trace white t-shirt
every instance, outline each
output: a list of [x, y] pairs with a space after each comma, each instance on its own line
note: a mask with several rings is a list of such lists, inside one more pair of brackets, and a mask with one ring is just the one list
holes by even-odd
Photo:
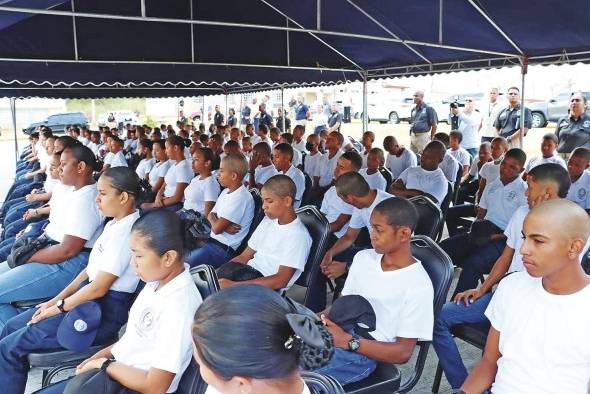
[[399, 177], [407, 189], [419, 190], [433, 197], [438, 201], [434, 201], [439, 207], [446, 196], [448, 191], [448, 181], [440, 168], [433, 171], [428, 171], [419, 166], [407, 168]]
[[459, 170], [460, 166], [458, 161], [450, 154], [446, 152], [442, 162], [439, 165], [439, 167], [443, 172], [448, 181], [454, 184], [457, 179], [457, 174]]
[[447, 152], [454, 158], [458, 161], [461, 166], [463, 166], [470, 165], [471, 159], [471, 155], [464, 148], [460, 147], [456, 150], [448, 149]]
[[[205, 393], [206, 394], [223, 394], [218, 391], [213, 387], [209, 385], [206, 390]], [[303, 388], [301, 394], [311, 394], [311, 393], [307, 385], [305, 384], [304, 383]]]
[[354, 258], [341, 295], [358, 295], [364, 297], [372, 306], [376, 316], [376, 329], [370, 333], [375, 340], [385, 342], [395, 342], [398, 337], [431, 340], [432, 336], [434, 319], [433, 310], [433, 290], [432, 283], [427, 273], [419, 261], [407, 267], [392, 271], [383, 271], [381, 266], [382, 254], [376, 253], [374, 249], [367, 249], [357, 253]]
[[256, 269], [266, 277], [277, 273], [280, 266], [293, 267], [296, 271], [286, 286], [283, 290], [290, 288], [304, 270], [309, 253], [312, 244], [312, 240], [304, 224], [297, 218], [290, 223], [282, 225], [278, 223], [278, 219], [270, 219], [266, 216], [256, 228], [248, 242], [249, 248], [256, 251], [255, 255], [247, 264]]
[[374, 200], [370, 206], [366, 208], [359, 209], [354, 206], [351, 220], [350, 218], [349, 226], [355, 229], [365, 228], [366, 226], [370, 234], [372, 231], [372, 227], [370, 223], [370, 217], [376, 205], [377, 205], [382, 201], [386, 199], [394, 197], [394, 196], [384, 191], [380, 190], [376, 190], [376, 195]]
[[293, 149], [293, 152], [292, 165], [296, 167], [300, 166], [302, 163], [302, 153], [298, 150], [297, 149]]
[[111, 163], [115, 155], [111, 152], [109, 150], [104, 157], [103, 161], [104, 165], [111, 165]]
[[340, 150], [330, 159], [328, 154], [325, 154], [323, 163], [321, 164], [322, 172], [320, 176], [319, 182], [319, 186], [324, 187], [330, 185], [334, 176], [334, 171], [336, 167], [338, 159], [342, 156], [343, 152]]
[[367, 162], [369, 151], [363, 148], [362, 153], [361, 151], [362, 164], [361, 168], [363, 169], [367, 167]]
[[246, 235], [252, 222], [254, 214], [254, 201], [252, 195], [244, 186], [242, 186], [230, 193], [228, 188], [224, 189], [219, 196], [215, 205], [211, 212], [216, 214], [218, 218], [224, 218], [233, 223], [242, 227], [236, 234], [231, 234], [224, 232], [217, 234], [211, 233], [211, 237], [235, 250], [240, 244]]
[[292, 165], [284, 174], [288, 176], [292, 179], [295, 184], [296, 188], [296, 194], [294, 204], [293, 203], [294, 208], [299, 208], [301, 204], [302, 198], [305, 191], [305, 177], [302, 171]]
[[153, 158], [148, 159], [146, 158], [147, 159], [142, 159], [139, 163], [136, 169], [136, 172], [140, 179], [144, 179], [147, 175], [149, 175], [151, 171], [155, 164], [155, 159]]
[[50, 227], [52, 222], [54, 223], [59, 221], [58, 217], [61, 218], [68, 212], [63, 208], [66, 207], [67, 209], [67, 203], [69, 200], [69, 194], [74, 191], [74, 187], [65, 185], [59, 180], [53, 188], [51, 197], [49, 201], [50, 210], [49, 217], [49, 223], [47, 227]]
[[293, 141], [292, 146], [295, 150], [299, 150], [298, 151], [307, 153], [306, 144], [306, 140], [303, 138], [298, 142]]
[[459, 119], [458, 131], [462, 133], [462, 137], [461, 147], [468, 149], [478, 148], [481, 142], [478, 134], [478, 130], [482, 120], [481, 114], [474, 110], [470, 113], [462, 112], [458, 115]]
[[525, 194], [527, 188], [527, 184], [519, 176], [511, 182], [505, 185], [502, 182], [499, 178], [486, 186], [479, 202], [479, 206], [487, 211], [485, 219], [489, 220], [501, 229], [505, 229], [511, 217], [519, 206], [527, 205], [527, 200]]
[[[52, 239], [61, 243], [65, 235], [74, 236], [86, 240], [84, 247], [91, 249], [102, 230], [102, 224], [103, 218], [99, 212], [95, 201], [98, 193], [96, 184], [91, 184], [65, 194], [64, 200], [58, 204], [58, 210], [57, 215], [51, 215], [50, 221], [45, 229], [45, 233]], [[53, 212], [53, 205], [51, 209]]]
[[161, 176], [163, 179], [170, 168], [175, 162], [168, 160], [164, 162], [157, 162], [152, 168], [149, 173], [149, 182], [153, 187]]
[[495, 161], [491, 161], [484, 164], [481, 168], [479, 172], [480, 177], [486, 180], [486, 184], [488, 184], [499, 178], [500, 174], [500, 168], [501, 160], [496, 163]]
[[383, 176], [378, 170], [373, 174], [367, 174], [367, 168], [362, 168], [359, 172], [367, 182], [371, 189], [376, 189], [385, 191], [387, 185], [387, 181]]
[[537, 157], [531, 158], [526, 167], [525, 166], [525, 171], [528, 172], [535, 167], [542, 164], [551, 163], [555, 163], [560, 165], [566, 169], [567, 169], [567, 166], [565, 162], [560, 156], [554, 155], [546, 158], [544, 157]]
[[322, 172], [322, 164], [324, 155], [318, 151], [316, 154], [312, 155], [310, 154], [306, 155], [304, 165], [304, 172], [308, 174], [312, 178], [321, 176]]
[[[352, 215], [354, 208], [353, 206], [343, 201], [337, 194], [335, 186], [331, 186], [324, 194], [320, 210], [326, 217], [329, 223], [335, 222], [341, 214], [348, 215]], [[333, 234], [338, 238], [342, 237], [348, 228], [350, 222], [346, 222], [338, 232]]]
[[43, 187], [46, 193], [52, 193], [52, 192], [54, 188], [59, 182], [59, 180], [57, 179], [52, 178], [51, 175], [48, 174]]
[[495, 394], [529, 393], [550, 394], [558, 393], [579, 394], [587, 394], [590, 377], [590, 342], [586, 339], [590, 328], [590, 285], [572, 295], [554, 295], [543, 289], [542, 278], [532, 278], [526, 271], [510, 275], [501, 281], [485, 313], [494, 328], [500, 333], [499, 348], [501, 355], [497, 362], [498, 368], [492, 388]]
[[[514, 254], [508, 272], [513, 272], [524, 271], [524, 267], [522, 261], [522, 257], [520, 250], [523, 242], [522, 233], [524, 220], [529, 211], [528, 204], [520, 207], [515, 211], [506, 228], [504, 234], [507, 238], [506, 245], [514, 250]], [[589, 238], [583, 250], [586, 252], [590, 249], [590, 238]], [[584, 252], [579, 256], [580, 262], [584, 256]]]
[[263, 167], [262, 165], [258, 165], [255, 169], [255, 172], [254, 176], [256, 184], [264, 185], [264, 183], [273, 176], [279, 174], [279, 173], [274, 166], [275, 165], [270, 164], [269, 166]]
[[481, 132], [482, 136], [489, 137], [494, 137], [498, 134], [494, 124], [498, 117], [499, 113], [504, 107], [497, 101], [493, 103], [488, 103], [487, 108], [483, 113], [483, 120]]
[[87, 146], [95, 155], [96, 156], [100, 155], [99, 154], [99, 151], [100, 145], [97, 144], [91, 141], [90, 141]]
[[131, 259], [131, 251], [129, 241], [131, 228], [135, 222], [139, 217], [139, 210], [118, 221], [112, 220], [107, 223], [97, 240], [90, 254], [86, 271], [90, 281], [94, 281], [99, 271], [112, 274], [118, 277], [111, 286], [110, 290], [128, 293], [132, 293], [136, 290], [139, 279], [132, 267], [130, 263]]
[[590, 209], [590, 174], [588, 171], [584, 171], [580, 177], [576, 182], [572, 183], [569, 190], [566, 198], [571, 201], [574, 202], [584, 209]]
[[184, 209], [189, 209], [204, 214], [205, 202], [215, 202], [220, 194], [221, 188], [215, 176], [212, 175], [204, 179], [200, 179], [200, 176], [197, 176], [192, 179], [190, 183], [184, 191]]
[[112, 168], [119, 167], [125, 167], [129, 166], [122, 151], [119, 151], [111, 157], [110, 163], [110, 167]]
[[[480, 162], [479, 158], [477, 157], [476, 157], [471, 164], [469, 171], [469, 175], [470, 175], [472, 180], [477, 180], [479, 177], [479, 173], [480, 167], [479, 169], [478, 165]], [[483, 168], [483, 163], [482, 166]]]
[[174, 373], [175, 377], [167, 391], [170, 393], [176, 391], [183, 372], [190, 362], [192, 355], [192, 343], [191, 328], [195, 312], [203, 300], [194, 283], [186, 266], [185, 270], [179, 275], [158, 290], [159, 282], [148, 282], [140, 293], [130, 310], [126, 331], [116, 344], [112, 348], [111, 352], [116, 359], [122, 363], [147, 371], [152, 367]]
[[164, 178], [165, 186], [164, 193], [164, 197], [170, 197], [174, 195], [177, 187], [177, 183], [182, 183], [189, 184], [194, 176], [194, 174], [190, 164], [186, 159], [181, 161], [173, 164], [167, 172]]
[[417, 166], [417, 157], [415, 153], [409, 149], [403, 148], [403, 150], [399, 157], [388, 153], [385, 165], [391, 172], [394, 180], [398, 178], [405, 169], [412, 167]]

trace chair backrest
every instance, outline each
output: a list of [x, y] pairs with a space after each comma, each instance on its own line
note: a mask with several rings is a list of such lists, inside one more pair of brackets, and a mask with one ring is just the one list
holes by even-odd
[[[200, 265], [190, 269], [190, 273], [197, 288], [203, 299], [220, 290], [215, 270], [212, 266], [206, 265]], [[180, 380], [176, 394], [201, 394], [205, 392], [207, 386], [200, 375], [198, 366], [193, 358], [190, 363], [183, 373], [181, 380]]]
[[444, 218], [449, 207], [453, 197], [453, 186], [451, 182], [448, 182], [447, 194], [443, 200], [440, 205], [440, 208], [443, 214]]
[[244, 251], [251, 236], [256, 228], [260, 223], [264, 217], [264, 213], [262, 209], [262, 200], [261, 195], [259, 190], [255, 188], [251, 188], [250, 193], [254, 200], [254, 214], [252, 222], [248, 231], [242, 242], [236, 251], [236, 255], [238, 255]]
[[457, 200], [458, 195], [461, 184], [461, 180], [463, 173], [463, 167], [464, 166], [459, 163], [459, 167], [455, 181], [453, 187], [453, 197], [452, 201], [454, 204]]
[[[303, 304], [314, 311], [320, 311], [325, 306], [318, 305], [318, 300], [321, 296], [323, 291], [323, 302], [325, 305], [325, 295], [326, 289], [325, 278], [320, 271], [320, 264], [327, 249], [330, 232], [328, 220], [319, 211], [315, 206], [306, 206], [300, 208], [296, 211], [298, 217], [306, 227], [312, 239], [312, 243], [306, 264], [304, 270], [296, 282], [296, 284], [307, 288]], [[323, 303], [320, 300], [319, 304]]]
[[301, 206], [307, 205], [309, 202], [310, 197], [312, 189], [312, 180], [310, 176], [307, 173], [303, 172], [305, 179], [305, 188], [304, 192], [302, 196]]
[[378, 170], [385, 179], [386, 181], [386, 191], [388, 191], [390, 187], [394, 180], [393, 177], [393, 175], [389, 169], [383, 166], [380, 166]]
[[439, 207], [429, 198], [425, 196], [417, 196], [409, 199], [417, 210], [419, 215], [418, 224], [414, 232], [417, 235], [424, 235], [429, 237], [435, 240], [444, 223], [442, 213]]
[[345, 393], [341, 385], [333, 378], [329, 376], [313, 372], [307, 371], [302, 371], [301, 374], [302, 377], [308, 387], [313, 394], [343, 394]]
[[[413, 237], [411, 243], [412, 255], [419, 260], [429, 276], [432, 283], [434, 292], [433, 303], [434, 320], [436, 320], [445, 302], [451, 284], [453, 272], [453, 265], [448, 255], [431, 239], [425, 236], [418, 235]], [[406, 393], [412, 389], [418, 382], [422, 373], [427, 358], [430, 341], [418, 341], [419, 351], [417, 355], [413, 372], [408, 379], [404, 381], [397, 392], [400, 393]]]
[[220, 289], [215, 269], [211, 266], [207, 265], [200, 265], [190, 269], [190, 273], [193, 280], [203, 300], [210, 295], [220, 290]]
[[421, 235], [416, 235], [412, 237], [411, 244], [412, 254], [416, 259], [420, 260], [424, 268], [428, 274], [432, 282], [434, 291], [434, 314], [436, 319], [442, 307], [446, 300], [447, 294], [451, 283], [453, 272], [453, 265], [450, 258], [431, 238]]

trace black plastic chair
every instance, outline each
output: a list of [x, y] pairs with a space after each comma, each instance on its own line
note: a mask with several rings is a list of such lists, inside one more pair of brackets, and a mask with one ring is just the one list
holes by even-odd
[[304, 206], [307, 205], [311, 203], [310, 199], [311, 199], [312, 184], [312, 180], [310, 176], [307, 173], [303, 172], [305, 179], [305, 188], [304, 192], [302, 196], [302, 200], [300, 206]]
[[344, 391], [341, 385], [333, 378], [329, 376], [320, 374], [314, 372], [306, 371], [302, 371], [301, 375], [306, 384], [309, 388], [312, 394], [344, 394]]
[[419, 217], [418, 224], [414, 232], [415, 235], [422, 235], [427, 236], [432, 239], [436, 239], [444, 223], [442, 213], [439, 207], [429, 198], [425, 196], [417, 196], [409, 199], [417, 210]]
[[250, 226], [249, 230], [239, 246], [236, 251], [236, 256], [242, 253], [246, 249], [248, 241], [256, 228], [260, 223], [264, 217], [264, 213], [262, 209], [262, 200], [261, 195], [259, 190], [255, 188], [251, 188], [250, 192], [254, 200], [254, 214], [252, 222]]
[[307, 206], [299, 208], [296, 212], [298, 217], [306, 227], [312, 239], [312, 243], [304, 271], [300, 275], [295, 284], [306, 288], [304, 298], [301, 302], [316, 313], [325, 309], [327, 296], [326, 290], [326, 278], [320, 271], [320, 264], [324, 256], [327, 249], [330, 232], [328, 222], [315, 206]]
[[[441, 203], [440, 207], [443, 217], [443, 223], [446, 218], [446, 214], [450, 205], [451, 201], [453, 197], [453, 188], [452, 184], [448, 181], [448, 189], [447, 193], [445, 197]], [[439, 242], [442, 237], [443, 229], [444, 229], [444, 225], [440, 227], [440, 230], [436, 238], [436, 241]]]
[[[417, 345], [419, 349], [412, 375], [400, 385], [401, 376], [395, 365], [379, 362], [376, 370], [367, 378], [361, 381], [350, 384], [344, 386], [346, 393], [378, 394], [383, 393], [407, 393], [417, 384], [423, 371], [431, 341], [418, 341]], [[452, 280], [453, 266], [449, 257], [433, 240], [425, 236], [417, 235], [412, 238], [411, 244], [413, 256], [420, 261], [431, 279], [434, 291], [433, 306], [434, 320], [436, 320], [445, 301]]]
[[461, 180], [463, 173], [463, 166], [459, 164], [459, 167], [455, 181], [453, 187], [453, 198], [452, 200], [453, 204], [457, 204], [456, 203], [461, 185]]
[[[481, 323], [477, 324], [469, 324], [459, 325], [452, 327], [451, 332], [455, 337], [483, 351], [484, 350], [490, 326], [490, 323]], [[432, 387], [432, 393], [437, 394], [439, 390], [443, 372], [439, 362], [438, 363]]]
[[386, 187], [385, 191], [388, 191], [390, 187], [394, 180], [393, 175], [389, 169], [383, 166], [379, 166], [378, 170], [385, 179], [386, 181]]
[[[203, 299], [220, 290], [218, 281], [215, 269], [211, 266], [207, 265], [201, 265], [192, 268], [190, 271], [193, 280]], [[184, 372], [178, 386], [176, 394], [203, 394], [206, 389], [206, 384], [201, 377], [199, 372], [199, 368], [194, 359], [190, 359], [192, 360]]]

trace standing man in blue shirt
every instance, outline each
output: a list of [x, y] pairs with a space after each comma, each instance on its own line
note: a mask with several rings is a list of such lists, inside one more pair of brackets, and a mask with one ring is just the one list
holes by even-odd
[[414, 102], [416, 105], [411, 112], [411, 126], [410, 130], [411, 142], [410, 148], [414, 153], [419, 154], [424, 150], [425, 146], [429, 143], [436, 132], [437, 128], [438, 119], [436, 111], [430, 106], [423, 101], [424, 97], [424, 91], [416, 91], [413, 96]]
[[307, 121], [311, 116], [308, 106], [303, 102], [303, 95], [298, 95], [296, 104], [295, 109], [295, 125], [300, 125], [304, 127], [304, 131]]

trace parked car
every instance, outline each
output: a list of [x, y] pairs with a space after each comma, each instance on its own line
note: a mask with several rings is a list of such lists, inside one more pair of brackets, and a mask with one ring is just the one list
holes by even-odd
[[[567, 115], [569, 107], [569, 98], [572, 94], [569, 92], [564, 92], [546, 101], [530, 103], [526, 105], [531, 111], [533, 119], [532, 126], [534, 128], [541, 127], [545, 127], [549, 121], [555, 122]], [[590, 98], [590, 91], [581, 92], [585, 97]]]
[[62, 113], [50, 115], [47, 119], [40, 122], [36, 122], [32, 123], [27, 127], [22, 130], [26, 134], [31, 134], [37, 127], [42, 126], [46, 126], [50, 128], [55, 133], [63, 133], [68, 125], [88, 126], [88, 120], [85, 115], [81, 112], [71, 112], [69, 113]]
[[128, 123], [135, 124], [139, 123], [137, 115], [132, 111], [110, 111], [112, 112], [105, 113], [100, 116], [98, 120], [98, 125], [100, 126], [119, 127], [121, 124], [124, 125]]
[[[400, 100], [386, 100], [382, 101], [372, 100], [370, 96], [367, 109], [369, 121], [377, 121], [381, 123], [386, 123], [397, 124], [401, 121], [409, 121], [411, 110], [414, 105], [413, 98], [404, 98]], [[362, 112], [358, 115], [362, 120]]]

